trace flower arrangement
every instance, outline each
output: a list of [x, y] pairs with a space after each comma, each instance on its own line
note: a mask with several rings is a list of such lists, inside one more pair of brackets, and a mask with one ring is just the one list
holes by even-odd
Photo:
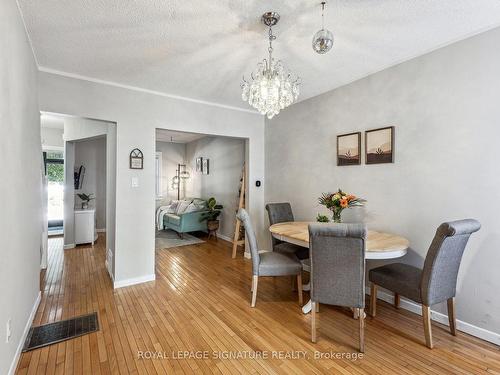
[[318, 203], [322, 205], [329, 209], [333, 214], [333, 220], [336, 224], [341, 222], [341, 214], [344, 209], [359, 206], [363, 206], [366, 200], [357, 197], [351, 194], [347, 194], [340, 189], [335, 193], [322, 193], [321, 197], [318, 198]]

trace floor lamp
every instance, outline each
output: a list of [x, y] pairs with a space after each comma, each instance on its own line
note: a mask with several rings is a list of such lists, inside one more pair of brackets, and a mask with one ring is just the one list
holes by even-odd
[[184, 181], [190, 177], [190, 175], [185, 164], [178, 164], [178, 166], [176, 170], [176, 175], [173, 177], [172, 182], [172, 186], [173, 188], [177, 188], [177, 200], [180, 200], [180, 189], [181, 181]]

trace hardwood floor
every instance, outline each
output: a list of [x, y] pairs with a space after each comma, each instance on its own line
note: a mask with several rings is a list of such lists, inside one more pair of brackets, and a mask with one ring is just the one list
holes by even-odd
[[[358, 325], [349, 310], [322, 305], [317, 317], [318, 337], [316, 345], [311, 342], [310, 315], [303, 315], [298, 305], [296, 292], [292, 292], [289, 278], [260, 278], [256, 308], [250, 308], [251, 264], [240, 255], [231, 260], [231, 244], [222, 240], [157, 251], [156, 281], [114, 290], [104, 265], [104, 236], [100, 236], [96, 246], [62, 250], [62, 238], [51, 239], [49, 249], [49, 267], [44, 276], [42, 300], [34, 321], [36, 325], [98, 311], [101, 331], [23, 354], [18, 365], [18, 374], [107, 374], [248, 373], [409, 374], [441, 374], [500, 373], [500, 352], [498, 347], [462, 333], [452, 336], [446, 327], [433, 323], [434, 350], [425, 348], [421, 317], [378, 300], [377, 318], [367, 317], [365, 332], [365, 355], [357, 360], [345, 358], [350, 354], [358, 355]], [[219, 356], [233, 354], [252, 356], [259, 352], [270, 357], [239, 359], [212, 358], [213, 352]], [[209, 359], [179, 358], [184, 351], [207, 351]], [[315, 351], [323, 353], [345, 353], [343, 359], [315, 359]], [[306, 356], [295, 352], [296, 359], [282, 358], [293, 351], [306, 351]], [[146, 359], [155, 354], [160, 358]]]

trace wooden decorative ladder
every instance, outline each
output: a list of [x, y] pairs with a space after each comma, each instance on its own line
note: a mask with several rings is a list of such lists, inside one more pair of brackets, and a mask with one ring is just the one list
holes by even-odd
[[[232, 256], [233, 260], [236, 256], [237, 248], [239, 246], [244, 246], [245, 241], [244, 236], [244, 232], [240, 235], [241, 228], [241, 224], [240, 220], [236, 217], [236, 223], [234, 235], [233, 240]], [[245, 208], [245, 196], [246, 182], [245, 184], [246, 176], [246, 169], [245, 164], [243, 166], [241, 179], [240, 180], [239, 199], [238, 210], [241, 208]]]

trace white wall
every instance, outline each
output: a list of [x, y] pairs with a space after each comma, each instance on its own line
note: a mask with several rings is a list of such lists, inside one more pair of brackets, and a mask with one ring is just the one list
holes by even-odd
[[[182, 100], [141, 91], [47, 73], [39, 72], [40, 108], [44, 111], [105, 120], [116, 122], [117, 135], [116, 225], [115, 286], [147, 280], [154, 277], [155, 178], [154, 173], [155, 129], [159, 128], [217, 135], [249, 138], [249, 178], [250, 182], [249, 209], [259, 237], [263, 240], [266, 233], [263, 223], [264, 215], [264, 187], [255, 187], [255, 179], [264, 180], [264, 122], [262, 116], [255, 114], [197, 102]], [[137, 147], [142, 150], [145, 158], [143, 170], [129, 170], [129, 154], [132, 149]], [[135, 188], [131, 187], [131, 177], [139, 178], [139, 186]]]
[[106, 258], [106, 265], [110, 275], [114, 280], [114, 263], [116, 224], [116, 146], [116, 125], [113, 123], [108, 123], [108, 127], [106, 137], [106, 220], [106, 247], [107, 251]]
[[41, 129], [41, 134], [42, 146], [45, 150], [56, 149], [62, 149], [64, 146], [63, 133], [63, 129], [43, 127], [43, 123]]
[[[225, 137], [206, 137], [186, 144], [186, 159], [191, 171], [191, 178], [187, 180], [187, 196], [200, 197], [207, 199], [213, 196], [224, 207], [220, 219], [220, 226], [219, 233], [224, 236], [232, 239], [234, 235], [235, 219], [235, 213], [237, 209], [239, 201], [239, 197], [238, 192], [243, 165], [245, 158], [245, 140], [241, 139]], [[201, 157], [209, 159], [209, 175], [196, 172], [196, 158]]]
[[[0, 173], [3, 179], [0, 185], [0, 196], [3, 197], [0, 218], [0, 237], [2, 241], [2, 253], [0, 257], [0, 300], [2, 304], [0, 311], [0, 374], [13, 373], [17, 362], [27, 329], [30, 325], [39, 296], [40, 251], [42, 226], [41, 144], [40, 121], [37, 93], [37, 70], [31, 48], [15, 1], [1, 1], [0, 6], [0, 73], [0, 148], [2, 152], [2, 163], [0, 163]], [[9, 318], [12, 323], [12, 335], [6, 344], [6, 325]]]
[[[92, 194], [96, 198], [89, 203], [89, 207], [95, 208], [96, 216], [96, 229], [106, 229], [106, 136], [75, 142], [75, 160], [74, 164], [77, 169], [82, 165], [86, 168], [81, 189], [75, 191], [75, 194], [81, 193]], [[77, 195], [75, 198], [75, 209], [81, 208], [82, 201]]]
[[63, 202], [64, 215], [63, 224], [64, 244], [65, 248], [71, 248], [75, 246], [74, 212], [75, 200], [74, 177], [75, 153], [75, 142], [65, 142], [64, 151], [64, 183]]
[[[156, 207], [169, 204], [171, 200], [177, 200], [177, 188], [172, 188], [172, 180], [175, 175], [178, 164], [183, 164], [185, 160], [186, 148], [186, 144], [169, 142], [158, 142], [156, 144], [156, 151], [162, 153], [162, 199], [158, 199], [156, 202]], [[181, 198], [185, 197], [185, 190], [186, 184], [181, 182], [180, 189], [181, 187], [181, 193], [180, 191]]]
[[[481, 231], [473, 235], [464, 255], [458, 279], [457, 319], [500, 334], [500, 274], [497, 267], [500, 263], [498, 214], [500, 198], [499, 148], [500, 132], [500, 29], [496, 29], [404, 63], [328, 93], [294, 105], [266, 124], [266, 201], [291, 201], [297, 220], [312, 220], [321, 209], [316, 202], [320, 193], [342, 188], [368, 200], [366, 221], [369, 227], [398, 233], [410, 239], [410, 253], [401, 261], [421, 266], [437, 226], [444, 221], [472, 217], [483, 223]], [[336, 167], [336, 135], [389, 125], [395, 125], [395, 164]], [[445, 311], [444, 306], [435, 306], [438, 311]]]

